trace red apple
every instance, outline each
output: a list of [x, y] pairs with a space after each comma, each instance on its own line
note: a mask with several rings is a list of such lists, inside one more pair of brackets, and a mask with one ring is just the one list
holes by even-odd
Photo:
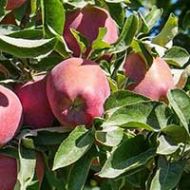
[[154, 58], [152, 65], [147, 69], [144, 61], [139, 54], [135, 53], [133, 53], [128, 56], [124, 65], [125, 74], [135, 83], [129, 86], [129, 88], [135, 92], [150, 98], [150, 99], [158, 101], [159, 100], [164, 100], [166, 97], [168, 90], [174, 88], [174, 83], [172, 75], [170, 68], [166, 62], [161, 58], [160, 57]]
[[52, 112], [50, 108], [46, 93], [46, 77], [43, 75], [39, 76], [35, 76], [33, 81], [30, 81], [22, 85], [18, 85], [15, 87], [15, 91], [20, 100], [23, 107], [24, 124], [29, 125], [34, 128], [38, 128], [51, 127], [53, 123], [54, 119], [53, 113]]
[[107, 32], [104, 37], [104, 41], [110, 44], [112, 44], [116, 42], [118, 38], [118, 32], [117, 25], [113, 19], [111, 17], [108, 11], [104, 9], [96, 7], [88, 6], [85, 7], [81, 9], [78, 9], [72, 12], [69, 12], [66, 16], [66, 20], [64, 32], [64, 37], [66, 41], [69, 48], [73, 51], [73, 55], [75, 56], [79, 56], [80, 54], [80, 49], [78, 44], [71, 32], [70, 29], [74, 29], [78, 31], [85, 37], [86, 37], [89, 42], [89, 47], [87, 51], [88, 52], [89, 52], [92, 42], [96, 39], [99, 32], [99, 28], [104, 26], [107, 30]]
[[7, 1], [6, 10], [13, 10], [20, 7], [21, 6], [27, 1], [25, 0], [9, 0]]
[[89, 60], [85, 60], [80, 58], [71, 58], [62, 62], [53, 68], [48, 77], [47, 84], [47, 93], [50, 105], [54, 114], [60, 122], [64, 125], [70, 126], [74, 126], [82, 124], [91, 124], [94, 118], [102, 115], [104, 110], [103, 109], [103, 105], [106, 99], [110, 95], [110, 90], [108, 82], [104, 73], [98, 65], [94, 62]]
[[3, 146], [13, 138], [19, 127], [21, 121], [22, 115], [22, 106], [17, 96], [10, 90], [0, 85], [0, 146]]
[[[17, 180], [17, 163], [16, 159], [6, 155], [2, 154], [0, 154], [0, 184], [1, 190], [13, 190]], [[35, 170], [38, 181], [39, 179], [39, 184], [41, 185], [44, 175], [45, 168], [43, 158], [39, 153], [37, 155], [36, 166]]]
[[0, 24], [8, 24], [17, 25], [15, 19], [13, 12], [10, 12], [10, 13], [6, 15], [3, 19]]
[[17, 177], [17, 164], [16, 159], [13, 158], [2, 154], [0, 154], [0, 186], [1, 190], [13, 190], [16, 183]]

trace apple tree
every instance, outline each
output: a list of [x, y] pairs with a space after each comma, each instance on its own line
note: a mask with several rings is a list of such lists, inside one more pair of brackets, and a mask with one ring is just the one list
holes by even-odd
[[190, 189], [190, 76], [189, 60], [190, 24], [189, 1], [134, 0], [12, 0], [0, 0], [0, 189], [5, 190], [186, 190]]

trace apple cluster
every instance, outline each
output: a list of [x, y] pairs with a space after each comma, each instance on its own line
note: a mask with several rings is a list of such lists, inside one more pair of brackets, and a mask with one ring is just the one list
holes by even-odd
[[[104, 112], [104, 103], [110, 94], [110, 89], [108, 81], [104, 72], [96, 62], [86, 59], [89, 53], [93, 42], [97, 37], [100, 27], [105, 27], [107, 30], [103, 40], [110, 44], [114, 44], [118, 39], [118, 27], [114, 20], [110, 16], [109, 12], [101, 8], [90, 6], [70, 12], [66, 16], [66, 22], [63, 34], [65, 40], [68, 46], [73, 53], [73, 57], [64, 60], [53, 68], [47, 75], [38, 75], [34, 76], [32, 81], [29, 81], [24, 84], [18, 84], [11, 90], [0, 85], [0, 146], [4, 146], [15, 136], [22, 124], [28, 125], [35, 129], [49, 127], [53, 126], [54, 121], [58, 120], [62, 126], [67, 126], [74, 127], [78, 125], [85, 125], [90, 128], [95, 117], [101, 117]], [[164, 100], [169, 89], [174, 88], [174, 84], [171, 72], [169, 67], [161, 57], [154, 58], [152, 65], [149, 68], [139, 53], [132, 52], [126, 58], [123, 69], [126, 76], [134, 82], [127, 87], [128, 89], [157, 101]], [[15, 159], [2, 154], [0, 156], [0, 187], [6, 190], [13, 190], [17, 176], [17, 164]], [[88, 41], [88, 47], [82, 58], [78, 57], [81, 55], [80, 48], [71, 31], [71, 28], [80, 32]], [[43, 159], [38, 156], [36, 168], [36, 175], [41, 183], [44, 173]], [[8, 0], [7, 6], [7, 10], [12, 10], [22, 5], [27, 0]]]

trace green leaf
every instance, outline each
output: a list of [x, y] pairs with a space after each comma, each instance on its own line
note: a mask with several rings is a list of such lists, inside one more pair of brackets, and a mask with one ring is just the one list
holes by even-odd
[[65, 12], [63, 4], [64, 3], [60, 1], [62, 0], [41, 0], [42, 14], [44, 29], [44, 30], [48, 35], [52, 34], [50, 30], [49, 32], [49, 27], [52, 28], [55, 32], [61, 36], [63, 35], [63, 31], [65, 22]]
[[92, 42], [92, 50], [99, 50], [111, 47], [110, 44], [106, 43], [103, 39], [106, 33], [107, 33], [107, 29], [105, 27], [101, 27], [100, 26], [99, 31], [97, 38]]
[[125, 41], [125, 45], [128, 46], [130, 45], [133, 40], [134, 37], [137, 31], [138, 27], [139, 19], [136, 13], [133, 14], [127, 18], [124, 25], [119, 38], [117, 43], [120, 43], [121, 41]]
[[45, 146], [49, 147], [50, 146], [59, 144], [65, 140], [67, 138], [69, 131], [61, 131], [61, 128], [63, 128], [62, 126], [59, 130], [57, 127], [57, 131], [55, 128], [54, 131], [46, 130], [45, 129], [43, 130], [37, 131], [37, 134], [33, 137], [34, 139], [35, 146]]
[[141, 167], [146, 165], [148, 161], [149, 161], [153, 158], [155, 154], [155, 150], [153, 149], [148, 149], [148, 145], [146, 140], [145, 140], [143, 136], [140, 135], [133, 138], [131, 138], [125, 141], [119, 146], [115, 150], [108, 158], [99, 174], [97, 174], [101, 177], [106, 178], [113, 178], [117, 177], [126, 172], [131, 172], [140, 168]]
[[153, 6], [151, 10], [146, 16], [145, 18], [146, 24], [148, 27], [148, 31], [146, 32], [149, 32], [155, 25], [160, 18], [163, 12], [163, 10], [161, 9], [159, 9], [155, 6]]
[[188, 134], [189, 134], [189, 129], [190, 115], [190, 98], [183, 90], [177, 89], [173, 89], [168, 93], [168, 97], [169, 103], [174, 110], [181, 122], [185, 128]]
[[190, 28], [190, 11], [189, 10], [185, 12], [185, 15], [182, 21], [182, 25], [184, 29]]
[[168, 43], [175, 37], [178, 32], [178, 19], [175, 15], [171, 13], [166, 23], [160, 33], [154, 38], [153, 38], [152, 42], [161, 46], [165, 46]]
[[112, 110], [112, 109], [116, 110], [116, 109], [130, 105], [131, 105], [144, 102], [148, 102], [150, 101], [149, 99], [145, 97], [135, 93], [131, 91], [123, 90], [119, 90], [121, 91], [118, 91], [110, 95], [109, 97], [106, 101], [104, 106], [106, 111]]
[[91, 5], [95, 5], [95, 1], [93, 0], [73, 0], [75, 1], [71, 0], [62, 0], [63, 2], [76, 8], [82, 8], [89, 4]]
[[42, 39], [43, 37], [43, 31], [40, 29], [28, 29], [24, 30], [16, 31], [10, 33], [8, 36], [11, 37], [15, 38], [30, 39], [34, 39], [34, 40], [38, 39]]
[[14, 25], [0, 24], [0, 35], [8, 35], [12, 33], [20, 31], [19, 27]]
[[111, 3], [122, 3], [122, 2], [126, 3], [130, 3], [130, 0], [105, 0], [106, 2]]
[[68, 48], [64, 39], [63, 38], [63, 33], [65, 21], [65, 10], [63, 4], [64, 3], [60, 0], [41, 0], [42, 13], [43, 27], [44, 36], [51, 37], [56, 37], [57, 41], [57, 43], [55, 47], [55, 51], [57, 51], [61, 56], [65, 58], [69, 56], [69, 53], [71, 53]]
[[7, 53], [11, 54], [17, 57], [26, 58], [31, 58], [40, 56], [46, 54], [50, 53], [53, 50], [57, 40], [54, 38], [48, 39], [34, 40], [30, 40], [18, 38], [14, 38], [6, 36], [0, 35], [0, 50]]
[[120, 26], [120, 28], [122, 28], [124, 23], [125, 15], [125, 9], [123, 9], [123, 7], [121, 3], [114, 3], [116, 1], [113, 1], [113, 3], [108, 3], [107, 4], [109, 8], [109, 11], [113, 19], [117, 22], [118, 26]]
[[93, 143], [94, 139], [93, 137], [92, 130], [90, 130], [88, 131], [85, 127], [81, 126], [79, 126], [75, 128], [66, 139], [62, 142], [57, 151], [54, 159], [53, 170], [55, 170], [69, 165], [77, 161], [78, 160], [86, 153]]
[[138, 172], [135, 173], [131, 175], [127, 175], [125, 178], [128, 183], [132, 185], [132, 187], [141, 189], [145, 189], [145, 185], [148, 178], [150, 174], [150, 170], [149, 172], [148, 168], [144, 168]]
[[176, 187], [180, 179], [183, 172], [184, 167], [185, 165], [185, 161], [181, 160], [180, 161], [172, 162], [172, 163], [168, 161], [163, 157], [160, 157], [158, 161], [158, 167], [155, 175], [151, 183], [151, 185], [150, 190], [170, 190]]
[[163, 135], [162, 135], [157, 139], [159, 143], [156, 153], [158, 154], [165, 155], [173, 154], [174, 153], [178, 150], [179, 146], [180, 145], [177, 145], [170, 141], [168, 138]]
[[108, 119], [103, 122], [102, 127], [105, 128], [111, 128], [115, 126], [119, 126], [133, 128], [140, 128], [145, 129], [149, 131], [156, 131], [158, 130], [154, 128], [148, 124], [148, 119], [147, 119], [149, 116], [154, 107], [154, 106], [151, 101], [146, 103], [140, 103], [123, 107], [114, 112]]
[[[55, 190], [65, 190], [64, 185], [65, 187], [64, 179], [57, 178], [56, 173], [52, 171], [48, 168], [47, 170], [46, 168], [45, 175], [49, 184], [55, 188], [57, 189]], [[41, 189], [43, 189], [42, 187]]]
[[105, 131], [107, 130], [96, 131], [95, 136], [97, 141], [107, 146], [109, 146], [113, 147], [119, 145], [120, 141], [121, 142], [123, 138], [123, 133], [124, 133], [122, 128], [117, 128], [119, 127], [115, 128], [111, 130]]
[[4, 16], [5, 12], [5, 7], [7, 2], [5, 1], [7, 0], [1, 0], [0, 3], [0, 19], [1, 21], [1, 17]]
[[152, 64], [153, 60], [152, 53], [147, 47], [147, 43], [143, 41], [136, 39], [134, 39], [131, 44], [131, 46], [133, 50], [135, 53], [139, 53], [147, 65], [148, 66], [150, 66]]
[[96, 154], [96, 151], [94, 147], [91, 149], [73, 165], [69, 174], [67, 186], [67, 190], [83, 190], [85, 184], [87, 179], [91, 164], [92, 161]]
[[18, 175], [18, 180], [17, 184], [19, 185], [20, 189], [21, 190], [25, 190], [34, 183], [33, 180], [34, 176], [35, 176], [36, 158], [36, 154], [34, 150], [28, 149], [27, 149], [21, 145], [19, 147], [19, 153], [20, 167]]
[[176, 46], [174, 46], [166, 52], [164, 56], [164, 60], [168, 62], [166, 63], [168, 63], [172, 65], [179, 67], [182, 67], [186, 64], [190, 57], [190, 55], [184, 48]]
[[189, 136], [187, 132], [183, 126], [172, 124], [171, 124], [167, 126], [160, 131], [162, 132], [167, 136], [172, 139], [173, 142], [178, 143], [182, 143], [180, 142], [186, 143], [189, 138]]
[[171, 114], [171, 110], [165, 105], [167, 104], [162, 103], [158, 103], [154, 108], [154, 109], [148, 119], [148, 123], [158, 129], [161, 129], [166, 127], [168, 123], [172, 113]]
[[85, 53], [87, 49], [89, 43], [87, 39], [88, 38], [86, 38], [79, 32], [73, 28], [70, 29], [72, 34], [76, 40], [80, 48], [80, 52], [83, 53]]
[[64, 60], [63, 59], [61, 56], [60, 56], [56, 54], [53, 53], [51, 54], [47, 57], [43, 57], [45, 58], [38, 60], [40, 59], [34, 60], [34, 62], [29, 65], [36, 70], [41, 71], [46, 71], [50, 70], [55, 66]]

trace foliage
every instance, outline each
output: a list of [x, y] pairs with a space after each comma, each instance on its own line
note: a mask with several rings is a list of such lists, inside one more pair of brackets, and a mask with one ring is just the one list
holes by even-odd
[[[38, 183], [34, 171], [36, 159], [36, 151], [42, 152], [45, 163], [45, 175], [40, 189], [49, 190], [108, 190], [141, 190], [145, 189], [156, 190], [167, 190], [174, 189], [185, 190], [190, 188], [189, 176], [190, 172], [190, 105], [188, 69], [190, 48], [189, 47], [190, 36], [189, 29], [189, 1], [181, 1], [173, 2], [167, 1], [119, 0], [115, 1], [105, 0], [28, 0], [23, 6], [13, 11], [17, 25], [0, 24], [0, 83], [11, 88], [17, 83], [30, 80], [35, 73], [46, 73], [63, 60], [73, 55], [62, 36], [67, 12], [88, 5], [97, 6], [107, 9], [118, 25], [120, 35], [116, 43], [110, 45], [102, 40], [107, 31], [105, 28], [100, 28], [97, 38], [93, 43], [88, 59], [100, 62], [101, 67], [105, 72], [110, 83], [111, 93], [104, 105], [105, 113], [101, 118], [95, 118], [91, 128], [84, 126], [78, 126], [74, 129], [61, 126], [58, 121], [54, 122], [54, 127], [32, 130], [30, 126], [23, 126], [13, 140], [0, 149], [0, 152], [16, 157], [20, 162], [20, 168], [15, 189], [27, 190], [38, 189]], [[180, 77], [177, 88], [170, 91], [167, 96], [168, 102], [155, 101], [125, 89], [127, 81], [122, 68], [126, 56], [132, 51], [140, 53], [149, 66], [153, 58], [160, 55]], [[73, 29], [72, 32], [78, 43], [83, 54], [87, 47], [87, 41], [79, 32]], [[9, 13], [3, 5], [3, 1], [0, 1], [0, 11], [1, 21]], [[113, 54], [110, 60], [102, 59], [103, 54]], [[175, 15], [179, 11], [179, 15]]]

